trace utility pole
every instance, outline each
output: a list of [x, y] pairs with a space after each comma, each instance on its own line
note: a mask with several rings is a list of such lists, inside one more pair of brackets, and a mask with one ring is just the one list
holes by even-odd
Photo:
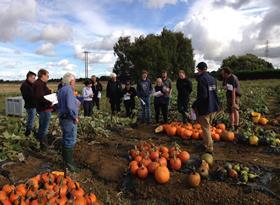
[[268, 58], [269, 56], [269, 42], [267, 39], [266, 44], [265, 53], [265, 57]]
[[88, 78], [88, 56], [89, 52], [88, 51], [84, 51], [85, 57], [85, 78]]

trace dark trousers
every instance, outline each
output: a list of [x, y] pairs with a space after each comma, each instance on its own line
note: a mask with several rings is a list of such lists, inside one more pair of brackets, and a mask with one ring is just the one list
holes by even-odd
[[112, 114], [115, 114], [116, 112], [120, 112], [120, 100], [118, 99], [110, 99], [111, 108]]
[[167, 123], [168, 119], [168, 104], [160, 103], [154, 103], [155, 115], [156, 122], [159, 123], [159, 119], [160, 113], [161, 112], [163, 117], [164, 123]]
[[84, 116], [91, 116], [92, 115], [93, 105], [93, 101], [84, 101], [83, 104], [84, 112]]
[[125, 100], [124, 103], [126, 111], [126, 116], [129, 117], [131, 116], [132, 112], [132, 111], [135, 107], [135, 102], [131, 100]]
[[98, 111], [100, 108], [100, 102], [99, 104], [100, 100], [100, 99], [96, 97], [97, 98], [93, 98], [93, 103], [97, 108]]
[[186, 123], [187, 121], [187, 117], [186, 113], [188, 112], [188, 104], [189, 100], [185, 98], [179, 98], [178, 96], [177, 102], [178, 110], [182, 115], [182, 119], [183, 123]]

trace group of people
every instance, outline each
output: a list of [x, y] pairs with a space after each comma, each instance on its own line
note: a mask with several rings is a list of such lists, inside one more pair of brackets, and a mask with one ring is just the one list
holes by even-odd
[[[168, 77], [167, 72], [163, 70], [161, 78], [157, 78], [154, 88], [146, 70], [142, 70], [141, 80], [138, 81], [136, 90], [128, 80], [123, 89], [121, 84], [117, 79], [116, 74], [112, 74], [112, 79], [108, 82], [106, 90], [106, 96], [110, 101], [112, 113], [120, 112], [120, 104], [123, 99], [127, 116], [131, 115], [135, 106], [135, 98], [138, 98], [141, 104], [141, 122], [151, 123], [151, 96], [154, 96], [154, 101], [155, 119], [158, 124], [161, 112], [162, 114], [164, 123], [168, 122], [168, 113], [172, 92], [172, 82]], [[25, 108], [27, 112], [27, 120], [25, 134], [27, 136], [34, 132], [42, 150], [47, 150], [48, 146], [47, 134], [50, 121], [54, 106], [50, 101], [46, 100], [44, 96], [51, 94], [51, 90], [47, 86], [49, 75], [48, 71], [44, 69], [39, 69], [38, 76], [33, 72], [29, 71], [26, 76], [26, 80], [22, 84], [20, 88], [25, 104]], [[55, 106], [63, 135], [62, 138], [62, 156], [65, 164], [71, 171], [76, 169], [73, 162], [73, 150], [76, 143], [78, 116], [78, 109], [81, 103], [74, 94], [75, 86], [75, 76], [70, 73], [66, 73], [63, 77], [57, 93], [58, 104]], [[203, 132], [203, 144], [206, 151], [213, 152], [213, 142], [211, 136], [210, 127], [213, 119], [220, 106], [217, 94], [217, 81], [207, 71], [207, 64], [201, 61], [197, 66], [197, 98], [191, 107], [196, 114], [198, 122], [201, 124]], [[223, 68], [222, 73], [224, 81], [223, 85], [226, 90], [227, 102], [227, 109], [233, 129], [237, 129], [239, 125], [239, 99], [241, 95], [239, 82], [237, 77], [233, 74], [229, 68]], [[181, 113], [184, 124], [188, 121], [189, 104], [190, 95], [192, 91], [192, 83], [183, 70], [179, 70], [176, 86], [178, 93], [177, 101], [178, 111]], [[99, 101], [101, 96], [102, 86], [97, 80], [96, 76], [92, 76], [91, 80], [86, 81], [83, 90], [83, 105], [85, 116], [90, 116], [94, 105], [99, 109]], [[39, 122], [39, 127], [37, 131], [34, 130], [34, 122], [37, 111]]]

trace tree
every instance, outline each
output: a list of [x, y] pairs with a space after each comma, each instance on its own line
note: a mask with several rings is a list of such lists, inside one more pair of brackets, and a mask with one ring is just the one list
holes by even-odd
[[234, 55], [230, 56], [223, 60], [222, 64], [222, 68], [223, 67], [227, 66], [231, 68], [231, 70], [235, 72], [242, 71], [250, 71], [269, 70], [273, 70], [274, 68], [272, 64], [272, 63], [266, 61], [252, 54], [245, 54], [247, 55], [240, 56], [236, 56]]
[[167, 70], [171, 78], [174, 78], [175, 74], [177, 74], [178, 70], [181, 69], [193, 74], [194, 68], [193, 51], [191, 41], [190, 39], [185, 38], [183, 33], [170, 31], [164, 28], [160, 35], [149, 34], [146, 37], [142, 36], [136, 38], [134, 42], [130, 42], [130, 37], [120, 37], [118, 41], [114, 47], [114, 53], [118, 57], [115, 63], [114, 68], [114, 72], [116, 72], [122, 81], [129, 78], [135, 81], [140, 78], [141, 70], [145, 69], [149, 71], [150, 78], [154, 79], [159, 76], [163, 70]]

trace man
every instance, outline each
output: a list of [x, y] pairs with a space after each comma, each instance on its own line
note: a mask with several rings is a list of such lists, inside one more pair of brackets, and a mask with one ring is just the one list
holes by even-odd
[[122, 95], [122, 88], [121, 84], [117, 79], [117, 75], [114, 73], [112, 73], [111, 78], [108, 82], [106, 90], [106, 95], [109, 100], [110, 104], [111, 104], [111, 108], [112, 114], [115, 114], [120, 112], [120, 106]]
[[100, 101], [102, 89], [102, 85], [101, 84], [97, 79], [95, 75], [93, 75], [91, 76], [92, 86], [92, 90], [94, 95], [93, 98], [93, 104], [96, 105], [98, 111], [100, 108]]
[[34, 97], [34, 89], [33, 85], [35, 81], [36, 75], [34, 72], [29, 71], [26, 76], [26, 79], [22, 84], [20, 88], [25, 104], [24, 106], [26, 110], [27, 114], [27, 121], [26, 125], [25, 136], [29, 136], [30, 135], [33, 128], [34, 128], [34, 124], [36, 111], [36, 105]]
[[42, 151], [46, 151], [48, 144], [47, 136], [49, 124], [51, 117], [52, 107], [52, 103], [48, 101], [43, 97], [46, 95], [51, 94], [51, 90], [47, 87], [47, 83], [49, 78], [49, 74], [47, 70], [41, 68], [38, 72], [38, 78], [34, 83], [34, 94], [36, 102], [36, 109], [39, 115], [39, 127], [37, 135], [37, 138], [40, 142], [40, 147]]
[[182, 115], [182, 119], [183, 123], [186, 123], [187, 121], [187, 115], [189, 103], [190, 95], [192, 91], [192, 82], [187, 78], [184, 70], [179, 70], [179, 74], [178, 72], [179, 78], [177, 79], [176, 86], [178, 92], [177, 101], [178, 112], [179, 111]]
[[241, 94], [240, 89], [240, 84], [238, 78], [232, 72], [230, 68], [226, 67], [225, 67], [223, 68], [222, 69], [222, 75], [224, 80], [223, 84], [226, 91], [227, 105], [227, 111], [229, 114], [231, 129], [233, 130], [237, 130], [239, 125], [239, 106]]
[[166, 98], [167, 104], [167, 118], [168, 116], [168, 110], [170, 106], [171, 95], [172, 91], [172, 82], [168, 77], [167, 71], [165, 70], [163, 71], [162, 72], [162, 80], [164, 88], [163, 90], [165, 95], [163, 96]]
[[197, 80], [198, 81], [197, 88], [197, 98], [193, 105], [193, 108], [196, 112], [198, 116], [198, 120], [202, 127], [203, 133], [203, 138], [204, 148], [205, 148], [207, 152], [212, 153], [213, 151], [213, 141], [211, 135], [210, 128], [211, 124], [216, 112], [218, 111], [219, 107], [219, 103], [217, 95], [217, 83], [215, 79], [207, 72], [207, 64], [204, 62], [200, 62], [197, 66], [198, 73]]
[[143, 124], [146, 120], [146, 123], [150, 124], [151, 123], [151, 119], [150, 100], [150, 95], [152, 94], [152, 90], [153, 90], [151, 81], [148, 78], [148, 72], [145, 70], [143, 70], [142, 73], [142, 77], [140, 81], [138, 82], [137, 87], [137, 95], [140, 99], [141, 103], [142, 114], [141, 115], [141, 121]]
[[62, 84], [62, 88], [59, 90], [57, 95], [58, 99], [58, 115], [63, 136], [62, 143], [63, 144], [62, 151], [62, 155], [65, 166], [69, 168], [70, 171], [76, 171], [73, 161], [73, 153], [74, 147], [76, 143], [77, 132], [78, 114], [78, 110], [79, 102], [74, 95], [75, 81], [75, 76], [70, 73], [66, 73], [63, 77]]
[[126, 115], [127, 117], [131, 117], [132, 113], [135, 108], [135, 98], [137, 94], [136, 95], [136, 91], [134, 87], [132, 87], [130, 81], [127, 81], [125, 85], [125, 87], [122, 92], [123, 92], [123, 95], [124, 103], [126, 111]]

